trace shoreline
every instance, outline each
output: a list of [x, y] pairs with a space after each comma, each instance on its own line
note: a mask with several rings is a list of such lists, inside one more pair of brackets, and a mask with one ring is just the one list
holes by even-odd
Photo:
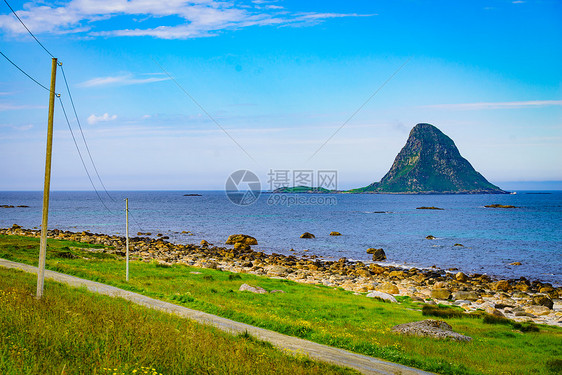
[[[424, 269], [399, 265], [381, 265], [376, 262], [351, 261], [343, 257], [336, 261], [326, 260], [314, 255], [283, 255], [275, 253], [269, 254], [252, 250], [250, 246], [240, 247], [215, 246], [203, 240], [201, 245], [187, 244], [175, 244], [162, 239], [136, 236], [129, 239], [131, 260], [160, 263], [164, 265], [182, 264], [195, 267], [219, 269], [230, 272], [254, 274], [274, 278], [281, 278], [301, 283], [320, 284], [331, 287], [340, 287], [360, 295], [375, 292], [381, 297], [393, 296], [407, 296], [420, 302], [458, 306], [466, 312], [482, 310], [491, 315], [502, 316], [517, 322], [531, 322], [562, 327], [562, 287], [522, 277], [518, 279], [499, 279], [483, 274], [467, 274], [436, 268]], [[48, 238], [74, 241], [103, 246], [104, 248], [86, 250], [112, 253], [125, 256], [125, 236], [55, 230], [48, 230]], [[0, 228], [0, 234], [40, 237], [40, 230], [25, 229], [15, 224], [10, 228]], [[115, 249], [105, 249], [110, 245]]]

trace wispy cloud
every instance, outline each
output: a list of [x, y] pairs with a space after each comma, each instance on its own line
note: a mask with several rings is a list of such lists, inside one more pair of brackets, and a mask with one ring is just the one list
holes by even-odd
[[551, 106], [562, 106], [562, 100], [535, 100], [531, 101], [498, 102], [463, 103], [457, 104], [441, 104], [420, 106], [423, 108], [452, 110], [475, 110], [498, 109], [529, 108]]
[[20, 110], [39, 109], [43, 109], [47, 107], [46, 106], [32, 105], [18, 105], [7, 103], [0, 103], [0, 113], [1, 111]]
[[131, 74], [126, 74], [122, 75], [116, 76], [99, 77], [93, 78], [84, 82], [80, 83], [79, 86], [84, 87], [92, 87], [112, 85], [117, 85], [121, 86], [130, 85], [144, 84], [157, 82], [169, 80], [169, 78], [167, 77], [136, 78]]
[[88, 124], [92, 125], [101, 122], [108, 122], [117, 119], [117, 115], [110, 115], [107, 113], [102, 114], [104, 115], [96, 116], [95, 114], [91, 114], [87, 119]]
[[[182, 39], [215, 36], [221, 31], [253, 26], [276, 25], [288, 26], [292, 25], [301, 26], [303, 22], [312, 25], [331, 18], [365, 16], [369, 15], [329, 13], [291, 13], [272, 1], [254, 0], [251, 6], [216, 0], [172, 0], [168, 1], [152, 0], [73, 0], [62, 4], [58, 2], [51, 4], [43, 2], [37, 4], [26, 3], [23, 10], [17, 10], [19, 16], [34, 33], [85, 33], [90, 36], [150, 36], [163, 39]], [[139, 27], [124, 29], [97, 29], [100, 25], [99, 21], [107, 20], [118, 16], [131, 16], [131, 21], [137, 23]], [[26, 32], [12, 14], [0, 15], [0, 29], [16, 34], [21, 34]], [[158, 17], [161, 26], [154, 28], [144, 27], [144, 22]]]

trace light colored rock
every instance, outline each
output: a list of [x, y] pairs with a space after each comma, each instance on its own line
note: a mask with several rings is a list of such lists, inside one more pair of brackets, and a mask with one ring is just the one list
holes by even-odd
[[395, 297], [390, 294], [378, 291], [373, 291], [366, 295], [366, 297], [373, 298], [379, 298], [383, 300], [389, 301], [395, 303], [397, 303], [397, 301]]
[[536, 305], [532, 305], [526, 308], [525, 307], [525, 312], [531, 314], [539, 316], [546, 315], [550, 314], [553, 311], [549, 309], [549, 308], [545, 306]]
[[399, 289], [398, 288], [395, 284], [389, 283], [388, 282], [381, 285], [377, 286], [376, 290], [382, 292], [390, 294], [397, 294], [399, 293]]
[[276, 265], [271, 265], [273, 266], [269, 266], [265, 267], [265, 270], [268, 276], [277, 276], [279, 277], [288, 275], [287, 274], [287, 268], [282, 266]]
[[242, 284], [239, 289], [239, 291], [247, 291], [253, 293], [260, 294], [264, 294], [268, 293], [266, 290], [260, 287], [254, 287], [247, 284]]
[[411, 335], [432, 337], [440, 339], [449, 338], [458, 341], [472, 341], [471, 337], [460, 334], [453, 331], [450, 325], [443, 321], [428, 319], [426, 320], [403, 324], [392, 327], [392, 331], [403, 334]]
[[477, 293], [473, 291], [458, 291], [453, 293], [453, 299], [458, 300], [462, 300], [475, 301], [479, 298]]
[[444, 288], [435, 288], [431, 290], [431, 297], [435, 299], [446, 300], [451, 296], [451, 294], [449, 290]]

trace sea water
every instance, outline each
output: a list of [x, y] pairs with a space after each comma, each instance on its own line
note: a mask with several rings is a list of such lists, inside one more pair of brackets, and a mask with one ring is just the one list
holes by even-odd
[[[256, 237], [259, 244], [253, 250], [269, 253], [315, 255], [327, 260], [336, 260], [343, 257], [353, 260], [370, 261], [367, 248], [383, 248], [387, 255], [386, 264], [422, 267], [456, 268], [467, 273], [482, 273], [503, 278], [526, 278], [562, 285], [562, 191], [518, 192], [514, 195], [455, 195], [315, 194], [285, 195], [283, 199], [264, 192], [255, 203], [245, 206], [233, 204], [223, 191], [134, 191], [101, 193], [99, 198], [95, 192], [51, 192], [49, 228], [54, 229], [123, 235], [125, 231], [124, 198], [129, 198], [131, 236], [141, 232], [151, 232], [154, 237], [159, 233], [170, 237], [170, 241], [178, 243], [198, 243], [203, 239], [221, 247], [230, 234], [247, 234]], [[0, 205], [25, 205], [30, 207], [0, 208], [0, 227], [9, 227], [15, 223], [27, 228], [39, 227], [41, 222], [42, 192], [0, 192]], [[512, 209], [483, 207], [494, 203], [518, 206]], [[315, 239], [300, 239], [303, 232], [314, 233]], [[435, 206], [444, 210], [419, 210], [419, 206]], [[329, 236], [332, 231], [340, 232], [342, 236]], [[183, 196], [187, 193], [198, 193], [202, 196]], [[522, 262], [520, 266], [509, 265], [513, 262]], [[425, 239], [430, 235], [435, 236], [434, 240]]]

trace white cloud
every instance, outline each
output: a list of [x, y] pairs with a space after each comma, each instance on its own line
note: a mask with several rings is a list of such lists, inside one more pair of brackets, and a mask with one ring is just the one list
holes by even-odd
[[[165, 39], [181, 39], [214, 36], [222, 30], [261, 25], [289, 25], [306, 21], [311, 25], [330, 18], [343, 17], [357, 17], [357, 14], [317, 13], [289, 13], [280, 6], [270, 4], [275, 1], [253, 0], [253, 7], [217, 0], [171, 0], [167, 1], [153, 0], [72, 0], [64, 4], [57, 3], [50, 5], [26, 3], [23, 10], [17, 10], [19, 16], [34, 33], [86, 33], [90, 36], [149, 36]], [[140, 26], [128, 29], [96, 30], [97, 21], [106, 20], [118, 16], [143, 16], [133, 20]], [[22, 34], [26, 32], [12, 14], [0, 15], [0, 29], [16, 34]], [[153, 18], [159, 18], [163, 24], [155, 28], [143, 27], [143, 22]]]
[[441, 104], [420, 106], [423, 108], [439, 109], [458, 110], [474, 110], [497, 109], [529, 108], [551, 106], [562, 106], [562, 100], [535, 100], [533, 101], [498, 102], [463, 103], [457, 104]]
[[154, 77], [150, 78], [136, 78], [131, 74], [124, 74], [126, 75], [115, 76], [99, 77], [93, 78], [84, 82], [80, 83], [79, 86], [84, 87], [91, 87], [111, 85], [118, 85], [123, 86], [128, 85], [143, 84], [163, 81], [171, 79], [168, 77], [162, 77], [158, 78]]
[[91, 114], [87, 119], [88, 124], [92, 125], [97, 123], [100, 122], [106, 122], [115, 120], [117, 117], [117, 115], [109, 115], [108, 113], [104, 113], [104, 114], [100, 116], [96, 116], [95, 114]]
[[32, 105], [18, 105], [7, 103], [0, 103], [0, 111], [19, 110], [38, 109], [42, 109], [46, 108], [46, 106]]

